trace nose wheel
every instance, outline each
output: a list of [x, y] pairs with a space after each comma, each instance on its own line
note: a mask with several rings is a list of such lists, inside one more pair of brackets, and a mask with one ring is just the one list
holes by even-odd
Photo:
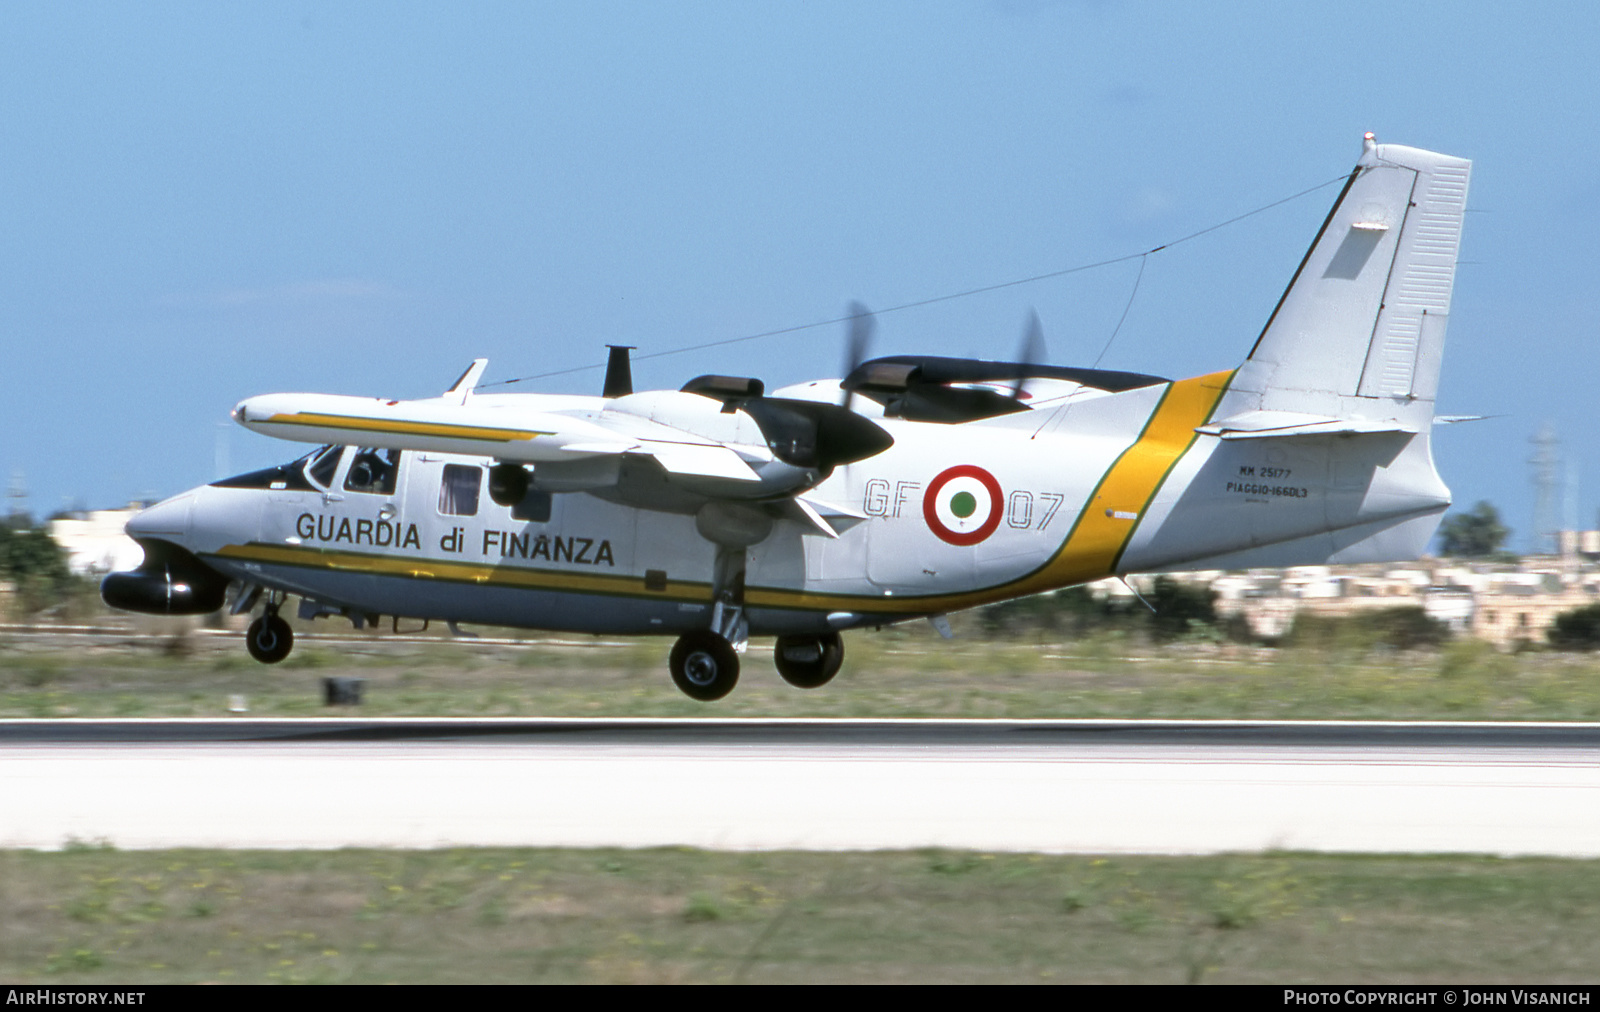
[[268, 611], [251, 623], [246, 632], [246, 647], [251, 656], [260, 663], [273, 664], [282, 661], [290, 654], [293, 646], [293, 633], [287, 622], [279, 617], [275, 609]]
[[843, 658], [842, 638], [836, 632], [820, 636], [782, 636], [777, 638], [774, 654], [775, 665], [782, 678], [791, 685], [803, 689], [819, 688], [829, 682], [839, 672]]
[[696, 700], [707, 702], [721, 699], [730, 693], [737, 683], [739, 672], [739, 659], [732, 645], [721, 636], [706, 629], [685, 634], [679, 638], [670, 655], [669, 664], [672, 679], [679, 689]]

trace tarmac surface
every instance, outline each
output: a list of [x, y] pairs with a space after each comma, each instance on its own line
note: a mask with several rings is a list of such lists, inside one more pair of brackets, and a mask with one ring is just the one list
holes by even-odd
[[0, 847], [58, 848], [77, 840], [123, 847], [339, 848], [493, 845], [848, 850], [936, 847], [1074, 853], [1196, 853], [1289, 850], [1344, 852], [1441, 852], [1600, 856], [1600, 724], [1144, 721], [611, 719], [239, 719], [227, 720], [0, 720]]

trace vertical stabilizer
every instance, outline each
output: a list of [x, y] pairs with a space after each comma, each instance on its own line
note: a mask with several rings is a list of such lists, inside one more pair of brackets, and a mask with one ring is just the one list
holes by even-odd
[[1402, 146], [1376, 144], [1368, 134], [1363, 155], [1237, 377], [1218, 416], [1261, 410], [1292, 412], [1399, 425], [1412, 431], [1426, 431], [1431, 421], [1463, 221], [1471, 163], [1467, 160]]

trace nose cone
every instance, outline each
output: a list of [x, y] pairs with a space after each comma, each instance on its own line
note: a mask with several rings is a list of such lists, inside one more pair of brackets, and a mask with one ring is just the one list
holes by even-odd
[[194, 489], [158, 503], [142, 511], [129, 520], [125, 528], [127, 534], [133, 538], [155, 537], [178, 538], [186, 536], [189, 532], [192, 513], [197, 494]]

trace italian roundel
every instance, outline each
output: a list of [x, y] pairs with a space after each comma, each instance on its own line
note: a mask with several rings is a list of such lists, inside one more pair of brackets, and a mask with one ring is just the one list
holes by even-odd
[[931, 482], [924, 496], [923, 509], [926, 522], [935, 535], [949, 544], [960, 546], [976, 545], [989, 537], [998, 528], [1003, 508], [1003, 495], [997, 480], [984, 469], [970, 465], [961, 465], [944, 470]]

